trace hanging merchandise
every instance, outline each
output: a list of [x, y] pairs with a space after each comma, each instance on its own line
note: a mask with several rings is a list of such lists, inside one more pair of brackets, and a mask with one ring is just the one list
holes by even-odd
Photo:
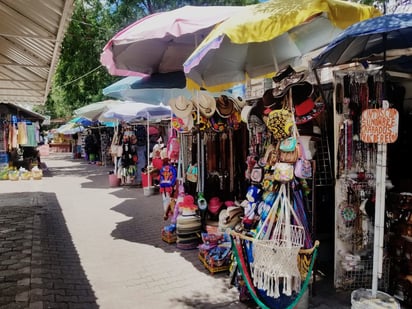
[[295, 167], [294, 171], [295, 177], [302, 179], [308, 179], [312, 177], [312, 164], [310, 160], [306, 159], [306, 152], [304, 148], [304, 146], [301, 142], [300, 137], [299, 139], [298, 147], [299, 151], [299, 157], [296, 163], [295, 162]]
[[[374, 214], [370, 214], [371, 208], [368, 201], [376, 199], [377, 194], [382, 194], [382, 192], [376, 192], [376, 185], [379, 180], [376, 172], [378, 153], [378, 146], [373, 143], [364, 143], [362, 136], [362, 114], [368, 111], [376, 111], [383, 107], [384, 89], [384, 75], [380, 69], [361, 69], [356, 69], [334, 71], [334, 78], [336, 113], [335, 118], [338, 126], [337, 145], [337, 163], [335, 192], [336, 196], [335, 208], [337, 213], [336, 220], [336, 268], [335, 285], [340, 288], [352, 290], [370, 285], [372, 285], [372, 276], [367, 274], [371, 274], [374, 270], [374, 225]], [[388, 291], [389, 261], [385, 254], [382, 260], [381, 279], [378, 283], [379, 290]], [[381, 185], [385, 186], [385, 180]]]

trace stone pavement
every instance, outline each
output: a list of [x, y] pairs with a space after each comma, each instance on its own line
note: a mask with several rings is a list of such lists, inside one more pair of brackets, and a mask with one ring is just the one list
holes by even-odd
[[[105, 308], [110, 309], [161, 308], [255, 308], [253, 304], [239, 303], [237, 290], [229, 285], [227, 274], [210, 275], [198, 259], [196, 250], [183, 251], [162, 241], [159, 233], [163, 225], [161, 199], [160, 195], [144, 196], [142, 189], [131, 187], [110, 188], [107, 174], [111, 168], [87, 164], [82, 160], [73, 160], [66, 154], [54, 154], [43, 159], [49, 168], [42, 180], [0, 181], [0, 308]], [[324, 280], [318, 285], [316, 296], [311, 297], [309, 308], [350, 308], [350, 296], [337, 294]]]

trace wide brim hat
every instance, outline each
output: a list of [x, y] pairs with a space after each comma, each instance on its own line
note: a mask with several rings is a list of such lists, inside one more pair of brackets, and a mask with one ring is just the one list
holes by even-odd
[[265, 91], [262, 97], [263, 104], [265, 108], [273, 109], [277, 109], [282, 107], [282, 97], [280, 98], [275, 98], [273, 94], [273, 88], [272, 88]]
[[323, 101], [314, 101], [310, 98], [308, 98], [308, 99], [301, 103], [301, 107], [300, 112], [301, 114], [304, 110], [309, 112], [304, 113], [306, 114], [297, 115], [295, 110], [295, 122], [298, 126], [299, 125], [309, 122], [318, 117], [325, 109], [325, 105]]
[[173, 112], [177, 117], [182, 118], [186, 118], [191, 114], [193, 107], [193, 102], [185, 97], [186, 96], [178, 96], [178, 97], [170, 99], [168, 103]]
[[234, 107], [237, 111], [241, 112], [241, 111], [246, 104], [246, 100], [242, 99], [244, 98], [238, 97], [234, 97], [232, 96], [233, 101], [234, 103]]
[[283, 69], [278, 72], [272, 79], [275, 83], [274, 88], [271, 89], [273, 98], [278, 99], [284, 97], [292, 86], [304, 81], [307, 76], [307, 71], [303, 71], [297, 72], [289, 65]]
[[231, 97], [224, 95], [220, 95], [222, 96], [217, 97], [215, 101], [216, 101], [216, 110], [219, 115], [223, 118], [229, 118], [231, 115], [234, 109], [234, 101]]
[[210, 95], [206, 94], [207, 93], [197, 92], [191, 99], [195, 108], [198, 108], [201, 114], [206, 117], [208, 118], [212, 117], [216, 110], [216, 103], [215, 98]]
[[249, 117], [254, 106], [252, 105], [246, 105], [242, 108], [241, 113], [241, 119], [244, 123], [248, 124], [249, 120]]
[[296, 116], [300, 116], [304, 115], [308, 113], [312, 110], [314, 106], [314, 102], [308, 99], [310, 99], [313, 93], [313, 85], [307, 81], [303, 81], [303, 82], [296, 84], [291, 88], [292, 96], [292, 101], [295, 111]]

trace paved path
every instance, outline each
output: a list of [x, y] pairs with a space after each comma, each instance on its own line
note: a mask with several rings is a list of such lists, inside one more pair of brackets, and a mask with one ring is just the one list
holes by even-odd
[[160, 195], [144, 196], [142, 189], [123, 187], [110, 189], [107, 175], [110, 168], [87, 164], [81, 160], [72, 160], [66, 155], [55, 155], [43, 159], [49, 168], [42, 180], [0, 181], [0, 308], [171, 308], [247, 308], [244, 304], [239, 303], [237, 290], [229, 287], [227, 275], [221, 274], [210, 275], [197, 258], [197, 250], [185, 251], [180, 250], [160, 240], [160, 232], [163, 225], [161, 199]]
[[[159, 234], [164, 224], [160, 195], [145, 197], [142, 189], [128, 187], [110, 188], [108, 177], [110, 168], [87, 164], [84, 160], [72, 160], [68, 154], [54, 154], [43, 159], [49, 168], [42, 180], [0, 181], [0, 309], [29, 308], [139, 309], [154, 308], [159, 309], [180, 308], [256, 308], [253, 304], [239, 303], [237, 290], [229, 285], [227, 274], [210, 275], [198, 259], [196, 250], [182, 251], [162, 241]], [[330, 283], [316, 285], [317, 295], [311, 298], [309, 308], [325, 309], [330, 308], [350, 308], [350, 293], [337, 294]]]

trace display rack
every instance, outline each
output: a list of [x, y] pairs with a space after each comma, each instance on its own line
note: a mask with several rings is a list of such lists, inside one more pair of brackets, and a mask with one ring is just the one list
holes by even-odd
[[[360, 117], [363, 110], [378, 106], [382, 101], [382, 77], [379, 71], [350, 70], [334, 71], [334, 80], [335, 88], [333, 100], [334, 104], [334, 154], [335, 164], [334, 168], [335, 184], [335, 262], [334, 266], [335, 274], [335, 287], [346, 290], [352, 290], [372, 287], [374, 228], [374, 199], [376, 187], [375, 175], [376, 167], [376, 144], [367, 144], [362, 142], [360, 138]], [[378, 286], [381, 291], [389, 291], [390, 259], [385, 250], [382, 268], [382, 276], [378, 281]], [[386, 248], [386, 238], [384, 246]]]

